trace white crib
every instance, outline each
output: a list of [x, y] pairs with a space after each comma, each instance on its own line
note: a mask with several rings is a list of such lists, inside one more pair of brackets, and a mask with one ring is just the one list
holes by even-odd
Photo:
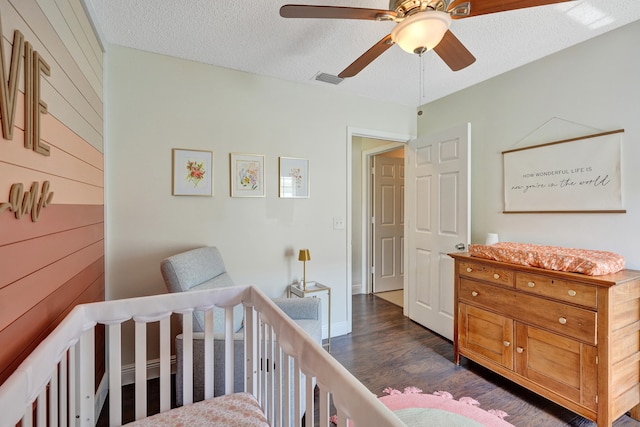
[[[192, 403], [192, 326], [192, 310], [205, 310], [205, 347], [213, 349], [213, 306], [226, 307], [225, 359], [226, 394], [233, 393], [233, 369], [245, 369], [245, 391], [255, 396], [270, 426], [296, 426], [302, 424], [301, 401], [289, 398], [305, 388], [306, 426], [314, 426], [314, 383], [319, 389], [319, 424], [329, 427], [330, 401], [334, 404], [338, 418], [338, 426], [346, 426], [349, 421], [358, 426], [400, 426], [405, 425], [340, 364], [316, 343], [257, 288], [246, 286], [207, 291], [179, 293], [78, 305], [0, 387], [0, 427], [15, 427], [20, 421], [22, 426], [94, 426], [97, 419], [95, 374], [95, 327], [99, 324], [106, 324], [107, 372], [110, 425], [117, 426], [122, 424], [122, 375], [121, 346], [122, 324], [132, 319], [135, 325], [135, 420], [147, 418], [147, 324], [159, 322], [160, 413], [171, 410], [171, 345], [170, 318], [173, 312], [181, 315], [184, 329], [184, 405]], [[241, 302], [245, 308], [245, 367], [233, 367], [233, 306]], [[213, 396], [213, 356], [209, 353], [204, 357], [212, 362], [205, 364], [205, 399]], [[273, 365], [276, 369], [261, 369], [261, 365]]]

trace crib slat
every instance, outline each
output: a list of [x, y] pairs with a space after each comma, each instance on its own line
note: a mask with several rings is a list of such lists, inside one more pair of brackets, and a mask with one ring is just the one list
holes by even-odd
[[212, 309], [205, 312], [205, 328], [204, 351], [204, 399], [209, 399], [214, 397], [214, 331], [214, 314]]
[[94, 375], [95, 369], [95, 332], [93, 327], [81, 334], [79, 345], [79, 354], [76, 360], [78, 367], [77, 378], [79, 378], [78, 393], [78, 403], [80, 426], [93, 427], [95, 424], [95, 379]]
[[267, 358], [266, 345], [267, 347], [266, 338], [266, 324], [260, 318], [260, 328], [259, 341], [260, 351], [259, 349], [260, 357], [260, 394], [259, 398], [263, 412], [267, 413], [267, 398], [266, 400], [267, 392]]
[[36, 419], [37, 426], [46, 426], [47, 420], [47, 405], [46, 386], [41, 392], [37, 398]]
[[160, 385], [160, 412], [165, 412], [171, 409], [171, 371], [170, 367], [171, 359], [171, 343], [170, 336], [171, 332], [170, 323], [170, 315], [160, 320]]
[[65, 351], [62, 356], [59, 366], [60, 369], [59, 374], [59, 424], [62, 426], [69, 426], [68, 419], [67, 405], [68, 399], [68, 362], [67, 351]]
[[274, 403], [273, 399], [274, 389], [273, 358], [273, 331], [271, 325], [267, 323], [266, 328], [267, 333], [266, 338], [266, 359], [267, 389], [267, 417], [271, 426], [274, 422]]
[[256, 383], [257, 372], [255, 363], [256, 359], [254, 354], [255, 348], [255, 337], [254, 312], [252, 307], [245, 307], [245, 321], [244, 330], [245, 336], [244, 343], [245, 365], [244, 386], [244, 390], [249, 393], [253, 394], [257, 392]]
[[234, 392], [234, 351], [233, 310], [233, 306], [225, 307], [225, 394], [230, 394]]
[[183, 405], [187, 405], [193, 403], [193, 317], [191, 312], [187, 312], [182, 314], [183, 330]]
[[142, 321], [135, 321], [135, 407], [135, 419], [139, 420], [146, 417], [147, 407], [147, 386], [146, 382], [147, 378], [146, 371], [146, 362], [147, 358], [146, 354], [147, 334], [147, 324]]
[[76, 378], [78, 378], [77, 374], [77, 368], [76, 355], [78, 345], [73, 344], [68, 351], [68, 376], [69, 380], [68, 385], [68, 426], [74, 426], [77, 413], [77, 406], [78, 398]]
[[306, 375], [306, 379], [305, 396], [306, 400], [305, 413], [305, 427], [314, 427], [314, 390], [313, 379], [310, 375]]
[[119, 426], [122, 422], [122, 415], [121, 411], [122, 405], [122, 380], [121, 373], [122, 369], [121, 354], [121, 323], [107, 325], [107, 329], [109, 348], [109, 417], [111, 427]]
[[291, 425], [291, 403], [290, 405], [291, 397], [291, 367], [291, 357], [287, 353], [283, 352], [283, 360], [281, 373], [283, 378], [283, 397], [282, 401], [283, 413], [283, 425], [287, 426]]
[[318, 383], [319, 395], [319, 421], [320, 427], [329, 427], [329, 420], [330, 414], [329, 403], [329, 399], [330, 395], [322, 384]]
[[282, 377], [281, 363], [281, 350], [279, 344], [278, 337], [276, 334], [275, 338], [274, 359], [273, 367], [274, 365], [274, 375], [275, 381], [274, 385], [275, 389], [274, 404], [275, 413], [274, 411], [274, 426], [282, 426], [282, 409], [281, 405], [282, 399], [282, 382], [281, 375]]
[[294, 357], [294, 388], [295, 392], [294, 394], [295, 398], [294, 407], [294, 419], [296, 427], [300, 427], [301, 425], [302, 414], [301, 413], [301, 404], [300, 399], [301, 393], [301, 375], [298, 357]]
[[58, 367], [57, 367], [52, 377], [49, 385], [48, 402], [48, 409], [49, 427], [58, 427], [58, 395], [59, 391], [58, 382]]
[[23, 426], [21, 427], [33, 427], [33, 412], [27, 409], [24, 415], [24, 416], [21, 421], [22, 421], [21, 425]]

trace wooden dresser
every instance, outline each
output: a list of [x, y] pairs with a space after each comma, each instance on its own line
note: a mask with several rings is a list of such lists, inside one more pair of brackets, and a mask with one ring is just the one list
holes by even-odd
[[515, 265], [472, 257], [465, 253], [452, 253], [455, 263], [455, 294], [454, 361], [457, 365], [463, 356], [597, 423], [598, 427], [611, 426], [613, 421], [628, 411], [638, 420], [640, 411], [640, 271], [626, 270], [605, 276], [590, 276]]

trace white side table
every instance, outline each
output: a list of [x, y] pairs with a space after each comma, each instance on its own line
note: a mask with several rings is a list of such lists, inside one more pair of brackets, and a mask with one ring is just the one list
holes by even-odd
[[331, 287], [315, 282], [309, 282], [305, 289], [302, 289], [300, 284], [293, 284], [289, 286], [289, 294], [294, 295], [300, 298], [317, 297], [316, 293], [323, 292], [327, 293], [328, 306], [327, 310], [328, 328], [327, 343], [322, 346], [326, 347], [328, 352], [330, 352], [331, 328]]

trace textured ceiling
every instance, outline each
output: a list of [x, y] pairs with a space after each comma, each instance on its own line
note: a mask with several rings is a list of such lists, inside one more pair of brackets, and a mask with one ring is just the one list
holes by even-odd
[[388, 0], [316, 0], [312, 1], [274, 0], [84, 0], [103, 42], [149, 51], [261, 75], [318, 86], [411, 106], [424, 104], [631, 22], [640, 19], [640, 0], [578, 0], [552, 5], [455, 20], [450, 29], [478, 59], [469, 67], [457, 72], [451, 71], [434, 52], [427, 52], [422, 58], [404, 52], [397, 46], [393, 46], [356, 76], [345, 80], [336, 86], [314, 80], [319, 71], [336, 75], [374, 44], [390, 32], [395, 24], [391, 22], [348, 20], [284, 19], [279, 16], [279, 7], [286, 3], [328, 5], [388, 9]]

